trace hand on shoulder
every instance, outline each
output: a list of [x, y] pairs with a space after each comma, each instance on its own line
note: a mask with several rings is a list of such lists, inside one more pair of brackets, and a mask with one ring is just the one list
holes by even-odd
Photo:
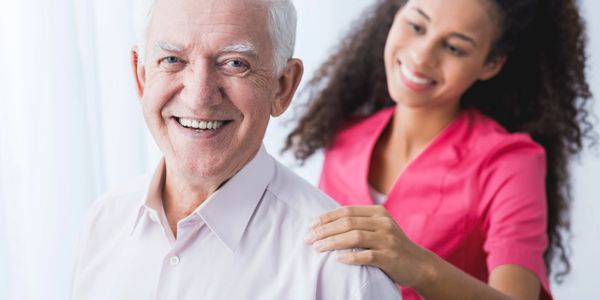
[[377, 205], [373, 206], [348, 206], [339, 208], [322, 215], [315, 220], [306, 236], [305, 241], [313, 246], [319, 252], [351, 248], [360, 248], [355, 251], [338, 254], [337, 259], [343, 263], [355, 265], [368, 265], [375, 266], [381, 269], [394, 281], [402, 286], [415, 287], [427, 280], [430, 272], [428, 263], [431, 253], [410, 241], [383, 206]]

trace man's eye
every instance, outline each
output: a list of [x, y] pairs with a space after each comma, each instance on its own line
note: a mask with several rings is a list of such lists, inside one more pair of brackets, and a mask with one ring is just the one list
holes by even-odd
[[232, 60], [227, 61], [226, 64], [228, 67], [235, 68], [247, 68], [247, 65], [243, 62], [239, 60], [232, 59]]
[[174, 56], [169, 56], [164, 58], [163, 57], [162, 62], [169, 64], [175, 64], [180, 62], [179, 58], [178, 58]]
[[237, 59], [230, 59], [225, 61], [222, 65], [226, 72], [233, 74], [241, 74], [246, 72], [250, 69], [249, 65], [245, 62], [241, 60]]
[[165, 70], [170, 71], [178, 71], [185, 67], [185, 61], [178, 57], [174, 56], [168, 56], [161, 59], [160, 59], [159, 63], [159, 67], [160, 67]]

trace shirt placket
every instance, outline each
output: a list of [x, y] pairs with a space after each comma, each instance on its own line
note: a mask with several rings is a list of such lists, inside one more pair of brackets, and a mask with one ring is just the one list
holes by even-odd
[[181, 290], [179, 281], [186, 275], [186, 250], [193, 235], [199, 231], [205, 225], [197, 214], [192, 214], [178, 223], [177, 233], [177, 239], [174, 239], [170, 250], [163, 258], [159, 280], [157, 288], [156, 299], [179, 299], [178, 294]]

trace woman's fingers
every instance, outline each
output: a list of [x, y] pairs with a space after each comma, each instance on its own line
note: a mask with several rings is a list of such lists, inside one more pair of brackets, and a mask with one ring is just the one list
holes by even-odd
[[354, 249], [337, 253], [336, 257], [339, 262], [352, 265], [372, 265], [380, 268], [396, 282], [400, 284], [412, 283], [423, 274], [425, 263], [429, 258], [430, 252], [411, 242], [385, 208], [381, 206], [357, 206], [353, 207], [343, 207], [327, 213], [319, 217], [307, 234], [306, 241], [313, 244], [314, 248], [320, 252], [345, 249]]
[[341, 207], [321, 215], [314, 220], [311, 225], [312, 228], [329, 223], [341, 218], [348, 217], [366, 217], [375, 216], [386, 215], [387, 213], [386, 209], [382, 206], [378, 205], [372, 205], [370, 206], [349, 206]]
[[377, 219], [372, 217], [343, 217], [330, 222], [316, 227], [310, 228], [305, 237], [305, 241], [308, 243], [312, 243], [316, 241], [355, 230], [368, 231], [376, 231], [380, 226]]
[[383, 240], [380, 238], [380, 234], [374, 233], [376, 232], [357, 230], [350, 231], [328, 237], [317, 241], [313, 243], [313, 247], [320, 252], [352, 248], [367, 248], [372, 249], [384, 246], [382, 244]]
[[368, 250], [359, 250], [346, 252], [337, 254], [336, 258], [339, 262], [351, 265], [368, 265], [379, 266], [380, 264], [378, 263], [382, 258], [379, 252], [374, 250], [366, 249]]
[[380, 268], [395, 281], [401, 284], [412, 282], [422, 273], [423, 263], [427, 259], [429, 252], [416, 245], [409, 240], [398, 225], [382, 206], [364, 206], [360, 207], [344, 207], [322, 215], [315, 226], [312, 226], [305, 240], [313, 245], [318, 252], [347, 249], [354, 249], [337, 253], [336, 257], [339, 262], [352, 265], [372, 265]]

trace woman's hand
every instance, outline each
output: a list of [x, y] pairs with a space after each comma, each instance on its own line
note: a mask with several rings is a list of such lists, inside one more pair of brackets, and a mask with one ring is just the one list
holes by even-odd
[[364, 248], [364, 249], [337, 255], [337, 260], [343, 263], [355, 265], [371, 265], [380, 268], [398, 284], [409, 287], [416, 287], [426, 281], [430, 273], [428, 269], [430, 252], [420, 247], [409, 240], [397, 224], [391, 217], [383, 206], [349, 206], [342, 207], [322, 215], [314, 221], [305, 239], [310, 244], [319, 252], [350, 248]]
[[343, 263], [357, 265], [371, 265], [380, 268], [397, 284], [414, 289], [426, 299], [538, 299], [540, 290], [540, 283], [532, 272], [517, 266], [505, 265], [492, 270], [490, 286], [465, 273], [433, 253], [411, 242], [383, 206], [349, 206], [342, 207], [322, 215], [314, 221], [305, 239], [309, 243], [319, 252], [351, 248], [364, 248], [360, 250], [339, 254], [336, 259]]

